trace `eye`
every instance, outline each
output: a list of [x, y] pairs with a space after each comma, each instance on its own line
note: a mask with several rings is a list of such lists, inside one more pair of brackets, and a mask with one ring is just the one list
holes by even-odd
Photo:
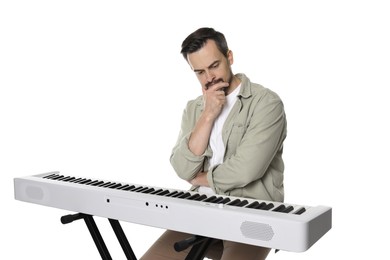
[[217, 68], [220, 64], [219, 62], [216, 63], [211, 66], [212, 70], [213, 69]]
[[205, 72], [203, 71], [196, 71], [197, 76], [198, 75], [201, 75]]

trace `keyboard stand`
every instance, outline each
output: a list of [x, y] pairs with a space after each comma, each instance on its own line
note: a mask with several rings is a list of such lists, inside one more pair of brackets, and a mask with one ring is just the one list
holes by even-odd
[[[102, 259], [103, 260], [113, 260], [102, 237], [94, 219], [92, 215], [81, 213], [74, 214], [66, 215], [61, 217], [61, 224], [68, 224], [83, 218], [93, 239]], [[194, 236], [179, 242], [175, 243], [174, 247], [177, 252], [181, 251], [186, 249], [191, 246], [192, 247], [185, 260], [200, 260], [204, 259], [204, 257], [209, 247], [214, 239], [206, 237], [194, 235]], [[137, 260], [137, 259], [132, 249], [120, 224], [118, 220], [108, 219], [122, 248], [128, 260]]]
[[[61, 218], [61, 224], [67, 224], [80, 219], [84, 219], [85, 222], [93, 239], [98, 250], [103, 260], [113, 260], [106, 246], [104, 241], [94, 220], [92, 215], [81, 213], [66, 215]], [[137, 260], [137, 259], [134, 253], [118, 220], [108, 219], [122, 248], [128, 260]]]

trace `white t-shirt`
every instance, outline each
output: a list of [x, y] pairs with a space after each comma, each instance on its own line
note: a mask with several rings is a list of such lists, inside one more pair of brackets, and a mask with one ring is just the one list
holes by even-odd
[[[211, 148], [213, 152], [213, 156], [210, 159], [210, 168], [211, 168], [219, 164], [223, 163], [223, 160], [225, 152], [225, 148], [222, 137], [222, 132], [223, 126], [229, 114], [237, 99], [237, 96], [240, 90], [241, 83], [235, 90], [226, 97], [226, 102], [220, 114], [214, 122], [210, 137], [209, 143]], [[199, 188], [199, 192], [204, 193], [210, 194], [214, 194], [214, 192], [211, 188], [202, 186]]]

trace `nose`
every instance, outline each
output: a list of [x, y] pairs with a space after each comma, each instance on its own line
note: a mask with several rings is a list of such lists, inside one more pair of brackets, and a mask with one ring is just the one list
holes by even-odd
[[206, 73], [206, 78], [207, 82], [214, 82], [212, 81], [216, 78], [215, 77], [214, 73], [210, 72], [211, 71], [206, 71], [205, 75]]

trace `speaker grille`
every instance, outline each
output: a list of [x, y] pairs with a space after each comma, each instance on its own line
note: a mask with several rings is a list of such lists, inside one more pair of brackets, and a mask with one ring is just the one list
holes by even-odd
[[244, 221], [241, 225], [240, 229], [243, 235], [248, 238], [266, 241], [270, 241], [273, 237], [274, 233], [271, 226], [267, 224], [248, 221]]
[[44, 193], [41, 187], [33, 186], [27, 186], [26, 189], [26, 194], [28, 198], [36, 200], [42, 200], [44, 196]]

